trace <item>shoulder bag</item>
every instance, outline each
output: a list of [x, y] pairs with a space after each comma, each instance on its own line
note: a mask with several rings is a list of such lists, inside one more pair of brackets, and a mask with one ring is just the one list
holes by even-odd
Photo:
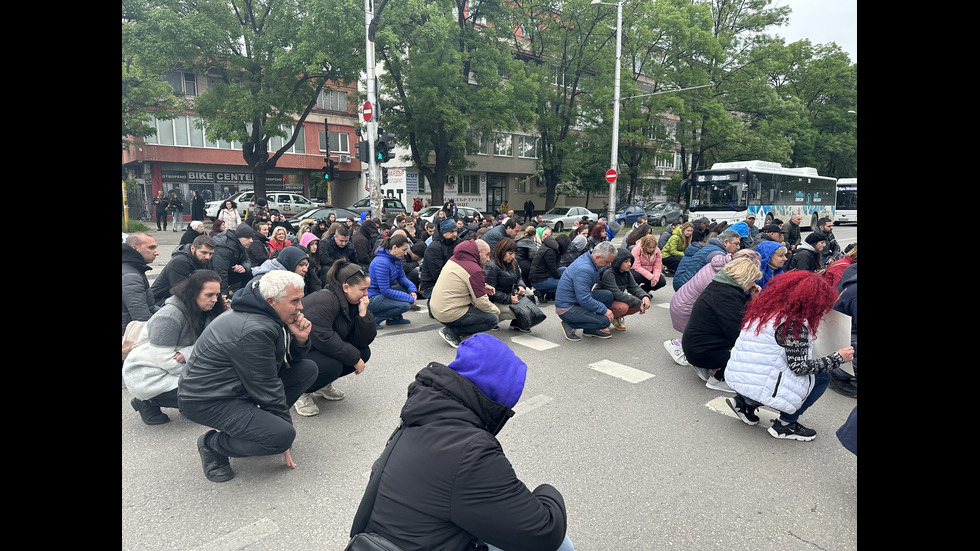
[[526, 331], [544, 321], [547, 317], [540, 308], [525, 295], [520, 297], [518, 303], [508, 305], [514, 314], [518, 324], [521, 329]]
[[124, 361], [132, 349], [148, 342], [148, 335], [141, 340], [139, 337], [143, 328], [147, 322], [134, 320], [128, 323], [125, 331], [122, 337], [122, 360]]
[[403, 432], [404, 425], [402, 423], [391, 436], [384, 451], [376, 462], [366, 489], [353, 520], [351, 531], [351, 537], [345, 551], [401, 551], [400, 548], [382, 536], [375, 533], [368, 533], [364, 532], [374, 506], [380, 486], [380, 479], [392, 450]]

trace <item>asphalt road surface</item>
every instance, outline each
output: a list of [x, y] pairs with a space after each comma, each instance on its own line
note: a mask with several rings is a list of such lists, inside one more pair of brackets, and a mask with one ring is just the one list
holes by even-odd
[[[517, 473], [529, 488], [548, 482], [563, 493], [567, 507], [569, 535], [577, 550], [684, 550], [749, 549], [789, 551], [857, 549], [857, 458], [841, 446], [834, 433], [858, 402], [829, 390], [800, 420], [819, 434], [812, 442], [774, 440], [766, 431], [773, 414], [763, 408], [759, 426], [748, 426], [739, 421], [724, 403], [725, 394], [706, 388], [692, 368], [675, 365], [661, 343], [674, 336], [667, 307], [673, 292], [669, 286], [654, 293], [653, 307], [645, 314], [626, 317], [627, 332], [614, 331], [613, 339], [564, 340], [552, 302], [542, 307], [549, 318], [526, 335], [504, 328], [491, 334], [506, 342], [529, 365], [527, 383], [515, 415], [497, 436]], [[131, 395], [122, 388], [122, 548], [126, 550], [205, 550], [296, 551], [302, 549], [343, 549], [372, 464], [397, 422], [409, 382], [430, 360], [449, 364], [456, 352], [436, 334], [441, 325], [428, 317], [424, 310], [406, 315], [412, 324], [380, 330], [365, 373], [346, 377], [334, 384], [348, 396], [339, 402], [318, 401], [320, 416], [293, 418], [298, 433], [291, 452], [298, 468], [287, 469], [281, 455], [230, 460], [237, 476], [227, 483], [215, 484], [204, 478], [195, 439], [207, 429], [166, 408], [173, 421], [161, 426], [145, 426], [129, 405]], [[155, 231], [163, 251], [150, 275], [158, 273], [181, 234]], [[841, 247], [856, 240], [856, 225], [834, 228]]]

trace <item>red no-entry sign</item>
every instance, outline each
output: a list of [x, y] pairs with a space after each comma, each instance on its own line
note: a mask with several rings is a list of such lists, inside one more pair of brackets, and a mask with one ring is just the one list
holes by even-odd
[[617, 172], [613, 169], [609, 169], [605, 174], [605, 178], [608, 183], [612, 183], [616, 181], [617, 177]]
[[372, 118], [373, 108], [370, 102], [364, 102], [362, 112], [364, 121], [369, 123]]

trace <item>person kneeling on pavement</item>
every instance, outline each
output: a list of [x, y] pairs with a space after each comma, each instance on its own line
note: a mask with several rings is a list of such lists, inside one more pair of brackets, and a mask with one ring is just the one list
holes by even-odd
[[574, 342], [582, 339], [574, 332], [579, 328], [583, 329], [583, 335], [591, 337], [607, 338], [611, 336], [608, 326], [616, 318], [609, 308], [613, 300], [611, 291], [593, 292], [593, 288], [599, 280], [601, 274], [613, 260], [617, 252], [616, 246], [609, 241], [598, 243], [592, 252], [581, 255], [564, 271], [559, 281], [555, 297], [555, 313], [562, 319], [560, 323], [566, 339]]
[[492, 329], [498, 325], [500, 309], [490, 301], [488, 293], [493, 294], [497, 290], [486, 284], [483, 267], [488, 261], [490, 254], [490, 246], [480, 239], [463, 242], [456, 246], [453, 256], [445, 263], [433, 288], [429, 301], [430, 311], [435, 319], [444, 325], [439, 335], [454, 348], [458, 347], [461, 341], [473, 334]]
[[274, 270], [250, 281], [233, 296], [230, 309], [207, 325], [187, 360], [187, 366], [179, 381], [177, 396], [179, 411], [190, 420], [213, 429], [200, 436], [197, 443], [205, 476], [212, 482], [226, 482], [235, 476], [228, 459], [283, 453], [288, 467], [296, 468], [289, 451], [296, 434], [288, 410], [314, 381], [319, 371], [315, 362], [304, 358], [310, 347], [309, 336], [313, 325], [302, 315], [304, 280], [299, 274], [283, 270]]
[[361, 266], [338, 258], [324, 276], [328, 287], [303, 297], [304, 314], [313, 325], [310, 337], [312, 347], [307, 357], [317, 364], [318, 375], [315, 381], [295, 403], [296, 412], [302, 416], [314, 416], [320, 412], [313, 398], [335, 401], [343, 399], [346, 395], [332, 386], [338, 378], [354, 373], [359, 374], [363, 372], [371, 355], [370, 345], [378, 335], [373, 314], [369, 310], [368, 288], [370, 284], [370, 277]]
[[545, 483], [531, 491], [517, 476], [496, 437], [510, 417], [523, 391], [528, 367], [501, 341], [487, 334], [478, 334], [460, 344], [455, 359], [447, 366], [432, 361], [418, 373], [408, 389], [408, 397], [401, 411], [401, 424], [389, 441], [390, 453], [386, 462], [377, 461], [372, 470], [372, 481], [380, 480], [376, 494], [370, 488], [366, 491], [352, 529], [352, 535], [365, 532], [378, 534], [405, 551], [479, 549], [515, 551], [571, 551], [574, 547], [566, 534], [567, 518], [563, 497], [557, 489]]
[[609, 309], [613, 312], [614, 318], [612, 324], [617, 330], [625, 331], [625, 316], [637, 313], [644, 314], [650, 306], [651, 302], [650, 296], [635, 280], [631, 269], [634, 258], [631, 252], [620, 249], [610, 265], [601, 276], [593, 294], [598, 296], [601, 303], [611, 298]]

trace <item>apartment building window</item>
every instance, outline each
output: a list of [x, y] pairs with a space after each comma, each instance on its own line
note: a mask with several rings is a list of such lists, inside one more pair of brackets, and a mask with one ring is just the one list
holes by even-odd
[[513, 143], [511, 134], [495, 133], [495, 139], [493, 149], [493, 154], [496, 156], [513, 156]]
[[[329, 131], [329, 140], [330, 152], [337, 153], [342, 153], [346, 154], [350, 153], [349, 140], [349, 135], [344, 132]], [[326, 151], [325, 135], [325, 131], [319, 131], [319, 147], [320, 151]]]
[[523, 158], [536, 159], [540, 157], [541, 142], [539, 137], [522, 135], [518, 137], [518, 157]]
[[472, 149], [467, 151], [468, 154], [483, 155], [487, 155], [487, 144], [482, 134], [483, 133], [477, 133], [473, 136], [473, 140], [475, 143], [475, 147]]
[[317, 101], [317, 107], [321, 109], [328, 110], [347, 112], [348, 108], [347, 105], [346, 92], [342, 91], [334, 91], [322, 90]]
[[460, 180], [459, 193], [464, 194], [479, 194], [480, 190], [479, 181], [479, 175], [473, 174], [464, 174]]
[[175, 92], [190, 96], [196, 96], [197, 92], [196, 79], [194, 74], [185, 72], [175, 71], [171, 71], [166, 74], [164, 78], [173, 88]]
[[[200, 117], [192, 115], [179, 115], [175, 118], [170, 120], [159, 120], [153, 117], [146, 124], [153, 126], [157, 131], [156, 135], [145, 137], [144, 142], [148, 144], [241, 150], [242, 144], [236, 141], [231, 142], [224, 140], [213, 141], [206, 138], [203, 129], [199, 125]], [[290, 153], [305, 153], [305, 145], [301, 135], [288, 151]], [[272, 137], [269, 144], [270, 150], [277, 150], [283, 146], [285, 139], [278, 137]], [[302, 128], [288, 127], [282, 127], [289, 137], [293, 131], [302, 132]]]

